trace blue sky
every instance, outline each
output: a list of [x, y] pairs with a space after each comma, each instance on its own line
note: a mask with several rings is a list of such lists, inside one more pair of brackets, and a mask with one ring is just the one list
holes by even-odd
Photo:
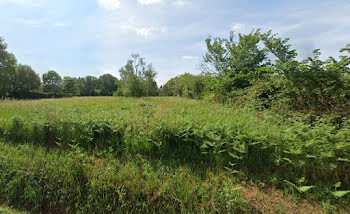
[[300, 57], [306, 57], [316, 48], [320, 48], [325, 57], [329, 55], [338, 55], [338, 50], [350, 42], [350, 0], [297, 0], [291, 1], [281, 0], [170, 0], [30, 0], [0, 0], [0, 34], [9, 46], [9, 50], [15, 54], [20, 63], [30, 65], [41, 75], [50, 69], [54, 69], [63, 76], [72, 76], [76, 77], [89, 75], [98, 76], [105, 73], [110, 73], [117, 76], [119, 68], [124, 65], [132, 53], [140, 53], [148, 62], [152, 62], [158, 73], [157, 82], [162, 85], [169, 79], [185, 72], [200, 73], [198, 66], [205, 51], [205, 45], [204, 40], [210, 35], [214, 36], [227, 37], [232, 29], [237, 32], [248, 33], [253, 29], [260, 28], [265, 31], [270, 29], [284, 37], [290, 37], [294, 48], [298, 50]]

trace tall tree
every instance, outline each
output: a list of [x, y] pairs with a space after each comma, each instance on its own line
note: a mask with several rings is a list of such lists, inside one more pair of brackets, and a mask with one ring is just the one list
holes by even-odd
[[75, 78], [66, 76], [65, 78], [64, 76], [63, 83], [63, 92], [74, 95], [77, 95], [78, 93], [77, 79]]
[[262, 35], [259, 30], [256, 30], [247, 35], [239, 34], [236, 42], [235, 33], [231, 32], [228, 39], [220, 38], [215, 38], [213, 39], [210, 37], [206, 39], [206, 43], [208, 51], [205, 56], [203, 67], [219, 78], [222, 84], [218, 90], [229, 92], [238, 88], [244, 88], [250, 86], [250, 81], [253, 74], [266, 65], [268, 49], [258, 46], [262, 39]]
[[79, 91], [81, 96], [97, 96], [98, 94], [97, 89], [98, 83], [98, 79], [95, 77], [91, 76], [87, 76], [84, 78], [80, 78], [78, 79], [78, 83]]
[[153, 67], [152, 64], [149, 64], [144, 72], [144, 79], [145, 95], [148, 96], [157, 96], [158, 94], [158, 87], [156, 82], [155, 79], [157, 75], [157, 73]]
[[144, 59], [138, 54], [132, 54], [132, 58], [128, 61], [126, 65], [119, 70], [120, 76], [120, 86], [118, 94], [121, 94], [125, 96], [132, 96], [136, 97], [147, 96], [156, 96], [158, 93], [158, 87], [155, 81], [155, 78], [157, 74], [151, 64], [147, 64]]
[[98, 89], [100, 90], [100, 94], [103, 96], [112, 96], [115, 91], [117, 90], [117, 86], [116, 84], [117, 78], [110, 74], [103, 74], [105, 75], [101, 75], [98, 80]]
[[[276, 34], [272, 34], [271, 31], [262, 34], [259, 29], [245, 35], [239, 33], [237, 39], [234, 32], [231, 32], [229, 38], [215, 38], [213, 39], [210, 37], [206, 39], [207, 51], [202, 64], [203, 71], [207, 73], [207, 77], [213, 77], [208, 79], [206, 89], [217, 95], [219, 100], [232, 96], [236, 96], [236, 90], [240, 90], [253, 85], [256, 81], [273, 73], [276, 73], [281, 64], [292, 61], [296, 55], [296, 51], [291, 49], [287, 39], [278, 38]], [[279, 66], [274, 65], [272, 61], [277, 61]], [[276, 60], [270, 57], [274, 55], [278, 59]]]
[[61, 92], [62, 88], [62, 79], [60, 75], [56, 72], [52, 70], [44, 74], [43, 74], [42, 78], [43, 82], [43, 91], [46, 92], [52, 92], [56, 93]]
[[18, 65], [16, 78], [14, 84], [14, 93], [20, 94], [22, 93], [26, 93], [30, 91], [37, 91], [40, 89], [41, 85], [41, 81], [39, 76], [30, 66], [21, 64], [19, 65]]
[[16, 76], [17, 68], [17, 61], [14, 55], [8, 52], [7, 49], [7, 45], [4, 41], [2, 37], [0, 37], [0, 98], [8, 96], [13, 90], [13, 82]]

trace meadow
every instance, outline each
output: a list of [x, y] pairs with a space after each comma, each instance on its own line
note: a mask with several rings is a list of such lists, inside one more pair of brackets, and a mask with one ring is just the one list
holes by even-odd
[[[175, 97], [124, 98], [120, 97], [78, 97], [72, 98], [25, 101], [5, 100], [0, 102], [0, 203], [38, 213], [220, 213], [259, 213], [263, 212], [290, 213], [307, 213], [311, 210], [315, 213], [330, 212], [349, 213], [350, 196], [350, 120], [343, 118], [341, 125], [332, 116], [312, 118], [313, 122], [309, 123], [310, 117], [296, 114], [290, 117], [286, 117], [271, 111], [258, 111], [248, 107], [237, 107]], [[281, 204], [260, 206], [268, 200], [268, 192], [273, 190], [281, 199]], [[256, 188], [260, 195], [266, 194], [266, 199], [258, 203], [247, 194], [247, 189]]]

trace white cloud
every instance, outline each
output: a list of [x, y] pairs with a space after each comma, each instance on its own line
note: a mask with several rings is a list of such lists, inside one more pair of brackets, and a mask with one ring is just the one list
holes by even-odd
[[248, 24], [236, 23], [238, 24], [234, 24], [231, 29], [232, 30], [236, 33], [248, 34], [249, 33], [253, 30], [255, 29], [255, 30], [259, 28], [259, 26], [255, 25]]
[[182, 56], [182, 59], [185, 60], [195, 60], [200, 58], [196, 56], [195, 56]]
[[232, 30], [236, 31], [240, 31], [245, 28], [245, 25], [243, 24], [238, 23], [240, 24], [234, 24], [236, 25], [232, 26]]
[[146, 28], [148, 27], [144, 27], [140, 28], [135, 28], [136, 33], [141, 36], [144, 37], [149, 37], [152, 33], [154, 30], [154, 28], [152, 27]]
[[134, 25], [131, 24], [127, 25], [123, 25], [122, 24], [121, 29], [128, 31], [131, 31], [136, 33], [138, 35], [145, 38], [148, 38], [153, 35], [157, 33], [164, 33], [167, 31], [167, 27], [161, 26], [163, 27], [156, 27], [152, 26], [148, 27], [141, 27]]
[[108, 10], [115, 10], [120, 8], [120, 0], [98, 0], [99, 4], [104, 8]]
[[189, 2], [187, 2], [183, 0], [178, 0], [173, 3], [177, 6], [184, 6]]
[[148, 5], [155, 4], [163, 2], [163, 0], [138, 0], [138, 4], [139, 3], [143, 5]]

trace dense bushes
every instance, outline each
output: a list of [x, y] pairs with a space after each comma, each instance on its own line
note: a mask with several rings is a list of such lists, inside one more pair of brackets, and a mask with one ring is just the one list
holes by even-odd
[[72, 94], [64, 93], [46, 93], [38, 91], [25, 91], [27, 92], [16, 93], [12, 94], [12, 97], [18, 99], [38, 99], [55, 98], [59, 98], [70, 97], [74, 96]]
[[[288, 112], [296, 111], [306, 113], [311, 113], [316, 115], [329, 114], [349, 115], [350, 91], [349, 75], [350, 71], [350, 55], [339, 56], [339, 61], [332, 57], [326, 60], [321, 60], [319, 50], [314, 51], [313, 56], [301, 61], [296, 60], [297, 52], [288, 44], [289, 40], [280, 38], [270, 32], [264, 33], [257, 30], [245, 35], [231, 33], [229, 38], [210, 38], [206, 39], [207, 50], [201, 66], [203, 73], [197, 76], [189, 74], [181, 75], [168, 81], [161, 89], [161, 95], [170, 96], [179, 96], [191, 98], [200, 98], [216, 102], [240, 105], [248, 105], [253, 106], [260, 110], [269, 109]], [[350, 44], [341, 50], [341, 54], [349, 54]]]
[[[345, 114], [349, 114], [349, 99], [348, 95], [350, 90], [350, 82], [346, 77], [350, 72], [350, 57], [342, 56], [338, 62], [333, 58], [323, 61], [319, 59], [320, 53], [317, 49], [314, 53], [316, 57], [310, 58], [300, 63], [296, 64], [292, 62], [284, 64], [282, 70], [284, 73], [287, 80], [287, 84], [286, 87], [288, 95], [290, 99], [290, 104], [296, 109], [307, 111], [322, 113], [329, 112], [337, 112]], [[349, 47], [340, 51], [350, 51]]]
[[201, 95], [204, 89], [204, 77], [202, 76], [198, 76], [187, 73], [185, 73], [169, 80], [165, 85], [160, 88], [160, 95], [163, 96], [177, 96], [190, 98], [194, 99], [198, 99], [201, 98]]

